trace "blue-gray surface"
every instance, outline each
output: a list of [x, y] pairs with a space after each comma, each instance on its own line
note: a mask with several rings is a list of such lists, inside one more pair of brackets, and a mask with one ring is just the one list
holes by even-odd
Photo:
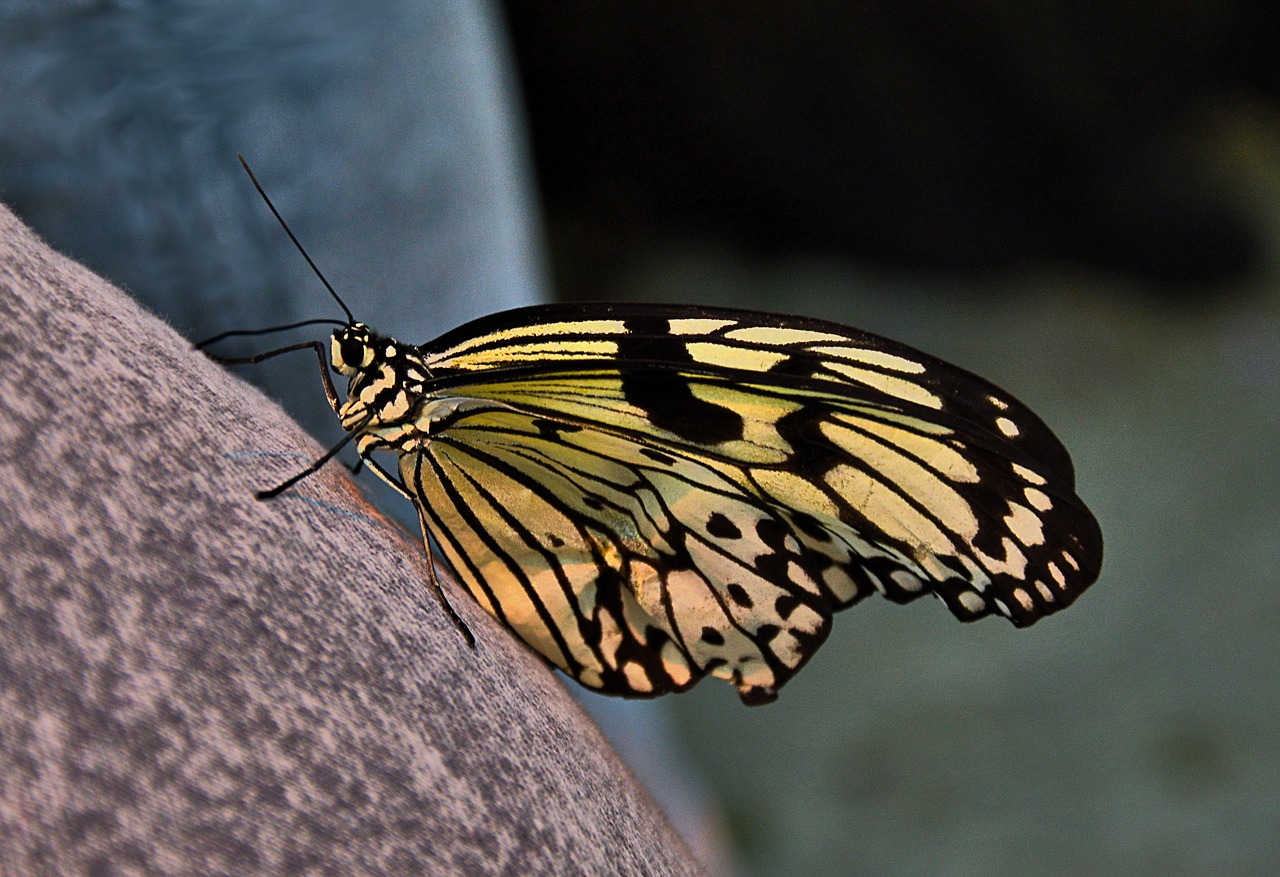
[[[488, 0], [385, 3], [376, 12], [341, 2], [181, 2], [161, 4], [0, 4], [0, 197], [56, 248], [117, 283], [194, 339], [218, 332], [341, 314], [268, 213], [235, 160], [242, 151], [299, 238], [361, 319], [417, 344], [468, 318], [538, 300], [545, 295], [540, 243], [521, 123], [499, 14]], [[245, 374], [263, 384], [317, 435], [331, 435], [332, 416], [314, 382], [295, 377], [313, 365], [295, 361]]]

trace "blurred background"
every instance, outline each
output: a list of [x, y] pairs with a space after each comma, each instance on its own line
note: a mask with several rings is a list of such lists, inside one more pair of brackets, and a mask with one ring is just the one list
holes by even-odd
[[[585, 699], [717, 874], [1251, 875], [1280, 873], [1280, 507], [1280, 54], [1280, 11], [1253, 2], [1087, 3], [1044, 9], [1004, 0], [973, 4], [789, 3], [387, 2], [375, 14], [336, 3], [28, 3], [0, 2], [0, 196], [58, 248], [112, 278], [194, 337], [334, 312], [234, 164], [242, 150], [303, 242], [360, 317], [407, 340], [423, 340], [470, 316], [551, 297], [708, 303], [787, 311], [838, 320], [904, 341], [990, 378], [1037, 410], [1073, 453], [1080, 493], [1101, 521], [1107, 548], [1101, 580], [1069, 611], [1022, 632], [994, 619], [965, 627], [933, 601], [902, 607], [871, 600], [838, 617], [830, 640], [773, 705], [750, 710], [717, 681], [654, 704]], [[328, 444], [338, 435], [321, 393], [297, 362], [245, 371], [274, 392]]]

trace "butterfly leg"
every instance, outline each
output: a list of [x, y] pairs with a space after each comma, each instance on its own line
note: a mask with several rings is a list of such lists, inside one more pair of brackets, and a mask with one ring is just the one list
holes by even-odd
[[[437, 575], [436, 560], [429, 528], [419, 505], [419, 501], [399, 477], [395, 476], [372, 457], [361, 454], [360, 461], [368, 464], [373, 471], [389, 485], [407, 499], [413, 502], [419, 513], [419, 519], [429, 560], [429, 575], [431, 586], [439, 602], [454, 625], [462, 634], [469, 647], [475, 648], [475, 640], [471, 631], [452, 606], [444, 592]], [[421, 456], [417, 461], [417, 478], [420, 482]]]
[[460, 631], [469, 647], [475, 648], [475, 638], [469, 628], [457, 613], [449, 601], [438, 578], [434, 550], [432, 546], [433, 540], [424, 515], [419, 509], [419, 519], [423, 530], [424, 540], [428, 553], [430, 582], [437, 599], [456, 628]]
[[358, 435], [358, 429], [345, 435], [339, 442], [306, 468], [275, 487], [260, 491], [255, 495], [257, 499], [262, 500], [272, 499], [305, 478], [315, 473], [346, 446], [353, 439]]
[[353, 468], [353, 472], [358, 471], [360, 466], [365, 463], [383, 480], [405, 498], [412, 502], [416, 502], [414, 495], [410, 492], [401, 479], [389, 472], [373, 458], [369, 456], [361, 455], [357, 463]]
[[317, 354], [323, 386], [331, 408], [338, 413], [341, 402], [331, 378], [324, 345], [318, 341], [302, 342], [262, 353], [248, 358], [227, 358], [211, 353], [204, 349], [206, 345], [213, 343], [225, 336], [218, 336], [196, 344], [196, 348], [204, 352], [206, 356], [222, 365], [252, 365], [283, 354], [310, 348]]
[[[205, 347], [232, 333], [225, 333], [194, 345], [211, 359], [223, 365], [245, 365], [256, 364], [274, 357], [299, 350], [312, 349], [317, 355], [322, 382], [329, 404], [335, 412], [339, 412], [341, 403], [329, 373], [324, 345], [319, 341], [302, 342], [244, 358], [229, 358], [210, 353]], [[272, 499], [293, 485], [317, 471], [358, 435], [364, 423], [348, 434], [320, 458], [304, 470], [273, 488], [257, 492], [256, 497], [260, 500]]]
[[475, 648], [475, 638], [469, 628], [449, 602], [437, 575], [436, 559], [433, 547], [434, 540], [421, 503], [421, 478], [422, 456], [420, 452], [415, 459], [414, 477], [415, 483], [419, 490], [419, 496], [415, 496], [400, 479], [395, 478], [388, 473], [373, 458], [366, 458], [369, 464], [390, 484], [413, 502], [417, 510], [426, 548], [428, 553], [430, 582], [437, 599], [454, 625], [462, 634], [469, 647]]

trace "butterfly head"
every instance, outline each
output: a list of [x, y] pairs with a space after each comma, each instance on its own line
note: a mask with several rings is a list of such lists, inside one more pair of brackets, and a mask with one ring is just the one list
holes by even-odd
[[333, 368], [343, 375], [352, 376], [369, 368], [377, 357], [375, 346], [375, 334], [363, 323], [354, 323], [336, 330], [333, 334], [331, 344], [331, 360]]

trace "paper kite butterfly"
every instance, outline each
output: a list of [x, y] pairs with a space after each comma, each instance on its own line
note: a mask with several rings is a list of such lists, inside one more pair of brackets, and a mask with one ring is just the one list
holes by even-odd
[[[1040, 418], [1008, 394], [973, 374], [898, 343], [832, 322], [749, 311], [671, 305], [561, 304], [516, 309], [481, 318], [420, 346], [406, 345], [353, 320], [335, 321], [329, 360], [349, 382], [345, 401], [332, 388], [319, 341], [296, 345], [248, 361], [310, 346], [320, 353], [326, 391], [348, 437], [312, 467], [265, 495], [274, 495], [312, 472], [352, 439], [361, 457], [416, 505], [421, 522], [474, 600], [538, 653], [588, 688], [615, 695], [649, 697], [689, 688], [706, 674], [727, 680], [748, 704], [768, 703], [827, 638], [833, 614], [876, 592], [901, 603], [932, 593], [964, 622], [995, 613], [1022, 627], [1069, 605], [1100, 573], [1101, 529], [1075, 492], [1072, 460]], [[369, 455], [384, 449], [399, 455], [396, 472], [386, 470]]]

